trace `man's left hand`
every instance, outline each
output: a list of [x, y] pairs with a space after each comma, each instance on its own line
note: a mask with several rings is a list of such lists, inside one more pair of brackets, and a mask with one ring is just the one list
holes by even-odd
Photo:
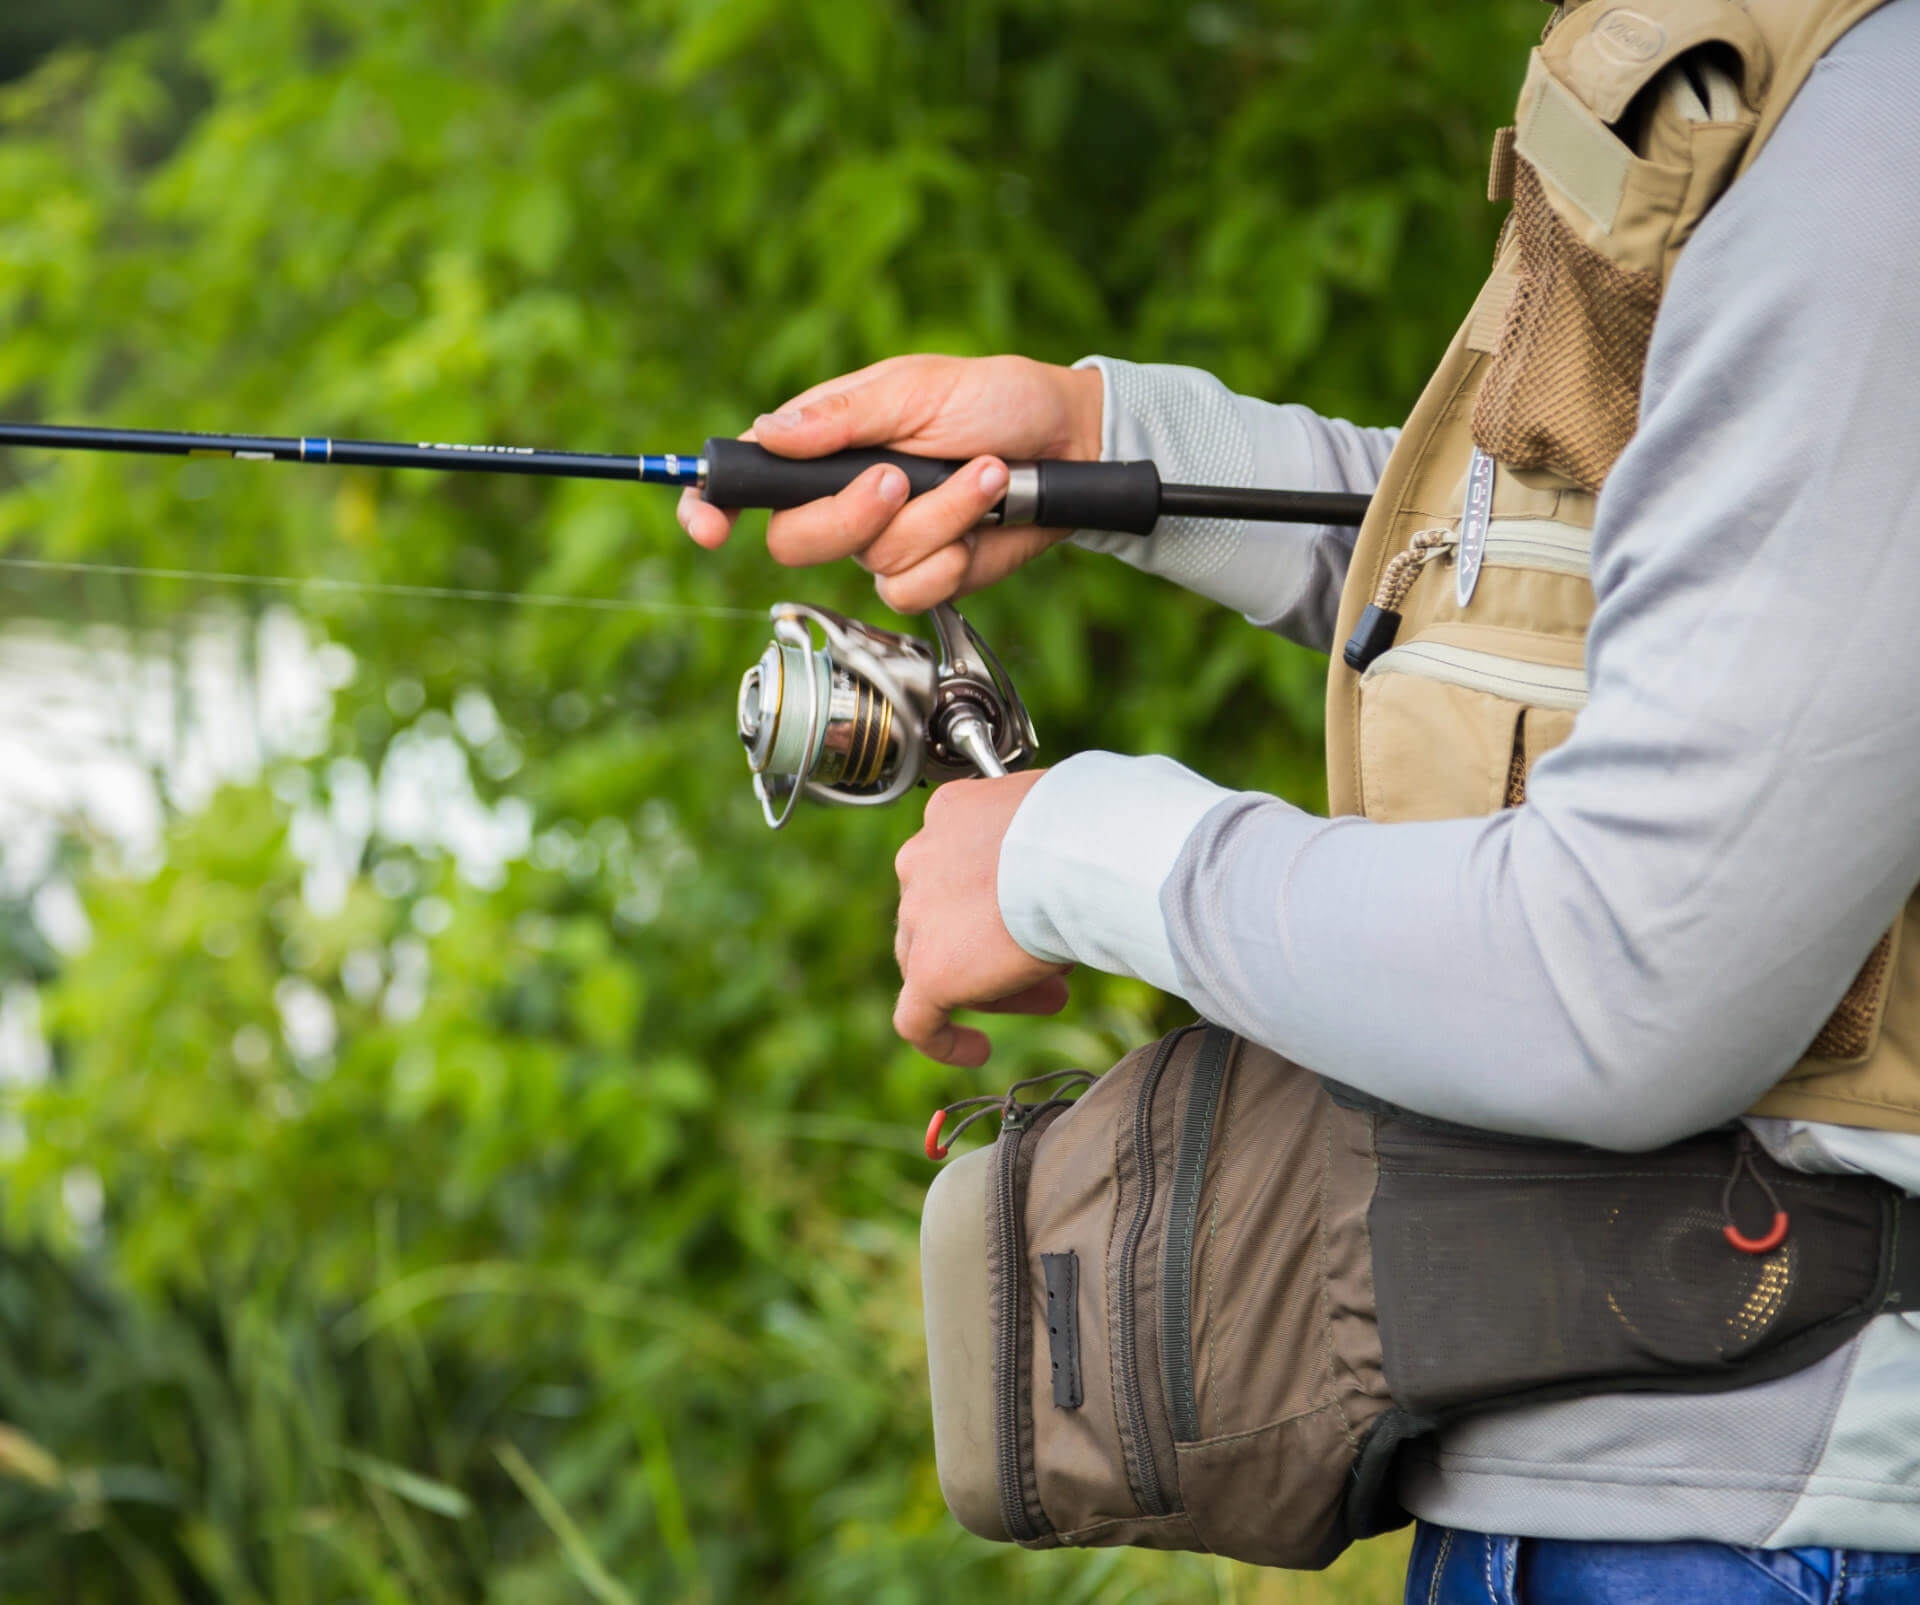
[[1035, 770], [1001, 778], [953, 781], [935, 789], [927, 802], [922, 829], [901, 848], [895, 863], [901, 886], [896, 952], [904, 982], [893, 1020], [898, 1034], [930, 1057], [956, 1066], [975, 1067], [985, 1063], [992, 1049], [985, 1033], [952, 1023], [951, 1012], [962, 1008], [1004, 1013], [1053, 1014], [1067, 1002], [1066, 966], [1033, 958], [1014, 941], [1001, 918], [997, 885], [1001, 846], [1020, 803], [1045, 771]]

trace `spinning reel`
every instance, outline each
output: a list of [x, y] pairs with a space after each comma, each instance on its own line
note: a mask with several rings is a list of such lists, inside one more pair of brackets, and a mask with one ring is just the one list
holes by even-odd
[[738, 727], [767, 823], [779, 830], [803, 793], [825, 803], [872, 807], [895, 801], [923, 779], [935, 784], [968, 776], [999, 776], [1027, 765], [1038, 748], [1032, 721], [1004, 668], [975, 630], [947, 603], [930, 611], [938, 648], [912, 636], [876, 628], [827, 609], [783, 601], [771, 609], [775, 639], [743, 678], [738, 701]]

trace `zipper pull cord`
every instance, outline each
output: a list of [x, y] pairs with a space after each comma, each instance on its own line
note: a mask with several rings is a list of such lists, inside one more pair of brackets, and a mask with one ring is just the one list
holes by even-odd
[[1374, 598], [1364, 610], [1343, 651], [1343, 661], [1356, 672], [1362, 672], [1391, 646], [1403, 617], [1398, 610], [1423, 567], [1456, 548], [1459, 536], [1448, 528], [1431, 528], [1414, 533], [1406, 550], [1395, 555], [1386, 565]]
[[[963, 1099], [936, 1110], [930, 1120], [924, 1139], [924, 1151], [929, 1159], [937, 1162], [946, 1159], [952, 1146], [971, 1124], [996, 1110], [1002, 1114], [1003, 1124], [1017, 1123], [1039, 1105], [1026, 1105], [1019, 1101], [1018, 1094], [1030, 1088], [1063, 1083], [1041, 1100], [1042, 1104], [1065, 1097], [1069, 1085], [1080, 1091], [1098, 1079], [1095, 1073], [1078, 1069], [1058, 1071], [1017, 1081], [1003, 1094], [990, 1094]], [[946, 1120], [960, 1111], [969, 1111], [947, 1136], [944, 1145], [940, 1140]]]
[[1448, 552], [1458, 544], [1455, 532], [1446, 528], [1430, 528], [1413, 534], [1406, 550], [1396, 555], [1388, 564], [1376, 594], [1374, 605], [1385, 611], [1397, 611], [1423, 567]]
[[[1788, 1234], [1790, 1223], [1788, 1212], [1782, 1206], [1778, 1195], [1753, 1161], [1754, 1139], [1749, 1131], [1743, 1130], [1740, 1135], [1734, 1166], [1723, 1188], [1722, 1209], [1725, 1218], [1723, 1234], [1731, 1246], [1744, 1253], [1758, 1255], [1770, 1253], [1779, 1248]], [[1773, 1209], [1772, 1225], [1762, 1237], [1750, 1238], [1740, 1231], [1733, 1209], [1733, 1195], [1743, 1171], [1752, 1177]]]

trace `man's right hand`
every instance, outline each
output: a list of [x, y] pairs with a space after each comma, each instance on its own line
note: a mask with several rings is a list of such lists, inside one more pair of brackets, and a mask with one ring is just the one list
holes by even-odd
[[[768, 528], [768, 551], [788, 566], [819, 564], [851, 556], [874, 573], [880, 598], [897, 611], [912, 613], [992, 583], [1070, 533], [1029, 527], [977, 529], [979, 519], [1005, 495], [1008, 460], [1099, 458], [1103, 385], [1098, 371], [1061, 368], [1011, 356], [973, 359], [918, 355], [894, 358], [814, 387], [757, 420], [747, 437], [781, 456], [806, 459], [853, 447], [880, 447], [927, 456], [968, 460], [945, 484], [909, 502], [904, 474], [886, 464], [870, 469], [839, 494], [773, 515]], [[738, 515], [712, 506], [689, 489], [680, 500], [679, 519], [696, 543], [714, 549], [726, 540]]]

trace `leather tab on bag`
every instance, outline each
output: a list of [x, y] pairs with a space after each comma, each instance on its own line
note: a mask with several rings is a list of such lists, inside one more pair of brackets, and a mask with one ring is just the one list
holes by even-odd
[[1496, 130], [1493, 139], [1490, 161], [1487, 195], [1490, 202], [1499, 203], [1511, 200], [1514, 192], [1515, 160], [1515, 128], [1510, 125]]
[[1079, 1409], [1083, 1402], [1078, 1321], [1079, 1266], [1077, 1252], [1043, 1254], [1041, 1258], [1046, 1292], [1046, 1318], [1049, 1337], [1053, 1405], [1063, 1409]]

